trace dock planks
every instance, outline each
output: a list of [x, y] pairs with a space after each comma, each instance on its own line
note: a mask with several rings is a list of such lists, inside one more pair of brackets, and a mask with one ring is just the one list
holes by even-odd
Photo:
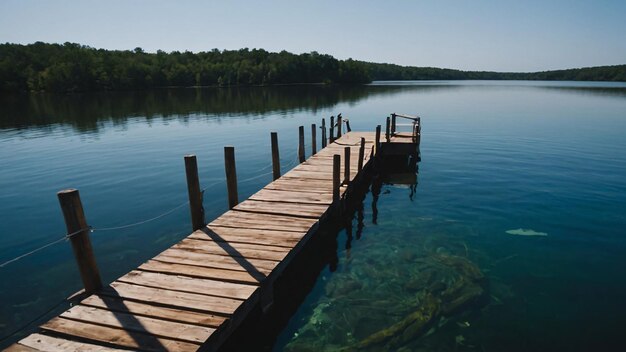
[[[41, 326], [39, 331], [10, 346], [6, 351], [112, 351], [116, 350], [179, 351], [214, 350], [241, 323], [252, 308], [260, 302], [261, 290], [283, 269], [325, 218], [332, 203], [332, 161], [334, 153], [342, 156], [342, 180], [344, 148], [350, 147], [350, 183], [357, 175], [358, 157], [361, 137], [366, 139], [364, 166], [369, 162], [375, 133], [349, 132], [215, 220], [94, 294], [82, 299], [79, 303]], [[394, 137], [391, 142], [406, 143], [406, 138]], [[341, 188], [341, 196], [348, 190], [344, 183]]]

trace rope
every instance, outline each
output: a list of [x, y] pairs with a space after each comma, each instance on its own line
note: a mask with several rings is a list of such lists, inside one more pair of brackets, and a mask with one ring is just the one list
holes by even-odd
[[144, 224], [161, 218], [172, 213], [173, 212], [186, 205], [189, 204], [189, 201], [185, 201], [185, 202], [159, 215], [152, 218], [133, 223], [125, 225], [118, 226], [112, 227], [101, 227], [91, 229], [92, 232], [99, 231], [108, 231], [124, 229]]
[[2, 268], [9, 264], [19, 260], [27, 256], [31, 255], [51, 246], [66, 240], [82, 232], [87, 231], [92, 229], [90, 228], [85, 228], [66, 235], [58, 239], [37, 248], [31, 251], [18, 256], [5, 262], [0, 264], [0, 268]]
[[268, 172], [261, 174], [248, 178], [242, 180], [238, 180], [238, 183], [243, 183], [260, 178], [262, 177], [274, 173], [271, 171], [269, 172]]

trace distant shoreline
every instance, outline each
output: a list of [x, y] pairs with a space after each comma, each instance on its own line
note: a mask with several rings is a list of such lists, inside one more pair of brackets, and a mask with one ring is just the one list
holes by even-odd
[[315, 52], [296, 55], [285, 51], [274, 53], [261, 49], [217, 50], [196, 53], [186, 52], [167, 52], [147, 53], [140, 48], [125, 51], [97, 49], [73, 43], [51, 44], [37, 42], [29, 45], [13, 44], [0, 44], [0, 92], [8, 93], [25, 92], [57, 92], [61, 93], [107, 91], [122, 91], [173, 88], [308, 85], [363, 85], [374, 81], [477, 80], [581, 81], [626, 82], [626, 65], [602, 66], [526, 73], [477, 71], [466, 71], [428, 67], [416, 67], [367, 62], [349, 59], [343, 60]]

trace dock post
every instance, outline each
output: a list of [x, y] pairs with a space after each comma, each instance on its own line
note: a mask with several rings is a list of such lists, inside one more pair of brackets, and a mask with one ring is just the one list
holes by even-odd
[[397, 114], [393, 113], [391, 115], [391, 134], [394, 135], [395, 135], [396, 129], [396, 115]]
[[322, 138], [321, 139], [321, 147], [324, 148], [326, 147], [327, 143], [327, 136], [326, 129], [325, 118], [322, 118], [321, 131]]
[[69, 189], [58, 192], [57, 194], [63, 214], [68, 234], [77, 263], [86, 293], [91, 293], [101, 288], [102, 284], [89, 235], [89, 227], [86, 220], [78, 189]]
[[340, 112], [337, 117], [337, 138], [340, 138], [342, 135], [342, 116]]
[[418, 117], [417, 120], [417, 131], [416, 142], [418, 146], [419, 146], [421, 139], [421, 117]]
[[390, 122], [390, 117], [387, 117], [386, 120], [386, 135], [385, 135], [387, 143], [388, 142], [390, 142]]
[[375, 140], [375, 156], [378, 156], [380, 148], [380, 143], [381, 129], [381, 125], [377, 125], [376, 129]]
[[312, 151], [311, 156], [315, 155], [317, 151], [316, 136], [316, 124], [312, 124], [311, 126], [312, 144]]
[[351, 132], [351, 128], [349, 119], [347, 119], [345, 120], [347, 132]]
[[277, 132], [271, 132], [271, 146], [273, 174], [273, 180], [279, 179], [281, 175], [279, 154], [278, 139]]
[[344, 184], [348, 185], [350, 182], [350, 158], [351, 148], [349, 147], [344, 147]]
[[341, 156], [337, 154], [336, 154], [334, 155], [333, 156], [333, 202], [334, 204], [338, 204], [340, 197], [340, 172]]
[[192, 230], [194, 231], [204, 227], [205, 224], [202, 192], [200, 188], [197, 164], [197, 159], [195, 155], [186, 155], [184, 158], [189, 201], [191, 216]]
[[227, 185], [228, 195], [229, 209], [234, 208], [238, 203], [237, 177], [236, 172], [235, 155], [234, 146], [224, 146], [225, 169]]
[[364, 159], [365, 147], [365, 138], [362, 137], [361, 140], [359, 152], [358, 167], [358, 173], [362, 172]]
[[299, 126], [299, 143], [298, 150], [299, 162], [302, 163], [305, 161], [304, 139], [304, 126]]
[[334, 142], [334, 116], [331, 116], [330, 118], [329, 135], [329, 144]]

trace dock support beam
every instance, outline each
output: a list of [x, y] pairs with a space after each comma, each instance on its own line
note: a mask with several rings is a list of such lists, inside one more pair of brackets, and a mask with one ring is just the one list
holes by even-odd
[[386, 135], [385, 135], [387, 143], [388, 142], [390, 142], [390, 127], [390, 117], [387, 117], [386, 120]]
[[331, 116], [330, 118], [329, 135], [329, 144], [334, 142], [334, 116]]
[[344, 147], [344, 184], [348, 185], [350, 182], [350, 158], [351, 148], [349, 147]]
[[340, 138], [342, 135], [342, 116], [340, 112], [337, 117], [337, 138]]
[[376, 129], [375, 140], [375, 156], [377, 156], [379, 155], [380, 145], [381, 127], [381, 125], [377, 125]]
[[281, 175], [280, 164], [280, 159], [279, 154], [278, 139], [277, 132], [271, 132], [271, 146], [272, 160], [273, 180], [279, 179]]
[[396, 115], [397, 114], [393, 113], [391, 115], [391, 135], [395, 135], [396, 129]]
[[333, 202], [334, 204], [338, 204], [340, 197], [340, 172], [341, 156], [337, 154], [336, 154], [334, 155], [333, 156]]
[[224, 146], [225, 169], [227, 185], [228, 195], [229, 209], [234, 208], [238, 203], [237, 177], [236, 172], [235, 155], [234, 146]]
[[351, 130], [350, 121], [347, 119], [345, 120], [347, 132], [351, 132]]
[[69, 189], [58, 192], [57, 194], [63, 214], [68, 234], [77, 263], [86, 294], [91, 293], [101, 288], [102, 284], [89, 235], [89, 231], [78, 189]]
[[315, 155], [317, 151], [316, 134], [316, 124], [312, 124], [311, 127], [311, 134], [312, 138], [311, 140], [312, 146], [311, 144], [312, 150], [311, 156]]
[[205, 224], [202, 192], [200, 188], [197, 164], [197, 160], [195, 155], [188, 155], [184, 156], [187, 185], [191, 217], [192, 229], [194, 231], [204, 227]]
[[321, 144], [322, 148], [325, 148], [327, 144], [327, 136], [325, 120], [326, 119], [322, 118], [321, 131], [322, 129], [321, 134], [322, 138], [321, 139]]
[[358, 169], [357, 168], [359, 174], [362, 171], [363, 167], [364, 158], [365, 148], [365, 137], [364, 139], [362, 136], [359, 150]]
[[304, 126], [299, 126], [299, 143], [298, 150], [299, 162], [302, 163], [305, 161], [304, 138]]

